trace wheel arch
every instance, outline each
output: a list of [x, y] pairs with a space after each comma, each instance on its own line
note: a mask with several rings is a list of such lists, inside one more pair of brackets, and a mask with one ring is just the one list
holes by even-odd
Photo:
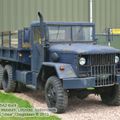
[[55, 67], [53, 66], [42, 65], [41, 69], [38, 75], [37, 80], [38, 86], [39, 84], [43, 86], [41, 87], [44, 88], [47, 80], [50, 76], [54, 76], [58, 77]]
[[[50, 76], [55, 76], [59, 78], [57, 79], [63, 80], [61, 79], [73, 77], [77, 77], [71, 65], [70, 64], [60, 63], [45, 62], [44, 62], [38, 75], [38, 80], [40, 83], [43, 82], [45, 84], [47, 80]], [[61, 65], [63, 68], [64, 66], [64, 70], [60, 70]]]

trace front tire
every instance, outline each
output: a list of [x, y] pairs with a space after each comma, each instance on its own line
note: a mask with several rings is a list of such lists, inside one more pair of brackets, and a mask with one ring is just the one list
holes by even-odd
[[105, 88], [107, 89], [102, 93], [100, 95], [103, 103], [108, 105], [115, 106], [120, 106], [120, 85], [116, 85], [114, 86], [109, 88]]
[[68, 104], [68, 96], [66, 91], [64, 90], [61, 82], [57, 77], [53, 76], [51, 77], [49, 77], [46, 83], [45, 88], [45, 96], [48, 107], [49, 108], [56, 108], [57, 110], [58, 111], [53, 111], [51, 112], [61, 113], [65, 112], [66, 109]]
[[12, 66], [8, 65], [6, 65], [4, 70], [3, 75], [2, 85], [5, 92], [14, 92], [16, 87], [16, 83], [13, 79], [13, 70]]

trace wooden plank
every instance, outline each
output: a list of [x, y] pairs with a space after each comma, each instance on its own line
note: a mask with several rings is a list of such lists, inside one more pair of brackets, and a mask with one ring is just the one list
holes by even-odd
[[4, 31], [0, 33], [0, 37], [3, 33], [3, 36], [7, 36], [11, 34], [12, 35], [17, 35], [18, 33], [18, 31]]

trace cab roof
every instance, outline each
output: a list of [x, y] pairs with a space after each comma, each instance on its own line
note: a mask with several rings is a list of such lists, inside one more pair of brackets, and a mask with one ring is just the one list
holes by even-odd
[[[44, 22], [48, 25], [52, 25], [52, 26], [56, 25], [54, 26], [59, 25], [64, 26], [77, 25], [75, 26], [79, 25], [83, 26], [81, 25], [86, 26], [95, 26], [95, 24], [94, 23], [86, 22]], [[32, 27], [39, 26], [40, 22], [38, 21], [33, 21], [31, 25]]]

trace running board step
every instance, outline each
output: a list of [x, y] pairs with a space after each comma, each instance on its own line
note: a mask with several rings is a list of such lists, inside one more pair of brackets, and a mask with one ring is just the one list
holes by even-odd
[[31, 89], [36, 90], [37, 89], [36, 86], [32, 85], [26, 85], [26, 87]]

